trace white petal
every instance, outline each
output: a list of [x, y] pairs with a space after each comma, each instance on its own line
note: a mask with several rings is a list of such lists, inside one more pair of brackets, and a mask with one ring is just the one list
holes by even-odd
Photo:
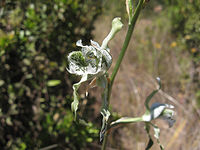
[[98, 67], [93, 67], [90, 63], [87, 67], [87, 71], [86, 69], [87, 74], [97, 74], [98, 73], [97, 70], [98, 72], [97, 68]]
[[174, 106], [166, 104], [158, 103], [160, 102], [156, 102], [154, 103], [153, 103], [150, 109], [150, 114], [147, 114], [143, 115], [143, 120], [146, 121], [150, 121], [159, 117], [162, 115], [165, 115], [162, 113], [166, 110], [165, 116], [167, 116], [167, 115], [169, 116], [167, 113], [172, 114], [172, 112], [175, 112], [169, 109], [165, 109], [168, 108], [174, 108]]
[[96, 42], [92, 40], [90, 40], [92, 46], [96, 48], [96, 49], [100, 49], [100, 45]]
[[76, 43], [77, 46], [82, 47], [83, 47], [81, 38], [80, 41], [79, 39]]
[[82, 69], [79, 69], [81, 68], [76, 65], [72, 63], [70, 63], [69, 66], [69, 68], [66, 68], [68, 72], [72, 74], [81, 75], [85, 74], [85, 70], [84, 72]]
[[110, 54], [110, 50], [107, 46], [106, 51], [108, 51]]
[[110, 114], [111, 113], [107, 110], [103, 109], [100, 113], [102, 114], [106, 121], [108, 121]]
[[157, 103], [153, 103], [150, 109], [151, 116], [151, 120], [154, 119], [158, 118], [164, 110], [166, 107], [166, 106], [167, 105], [163, 104], [156, 102]]
[[160, 78], [159, 77], [155, 78], [159, 81], [157, 82], [160, 82]]
[[[84, 57], [85, 58], [86, 66], [79, 65], [77, 62], [70, 58], [73, 56], [71, 55], [78, 52], [72, 52], [68, 55], [69, 65], [67, 68], [68, 72], [78, 75], [82, 75], [86, 74], [91, 75], [91, 77], [99, 76], [104, 74], [109, 68], [110, 67], [112, 62], [112, 58], [109, 52], [101, 48], [97, 42], [91, 40], [91, 45], [89, 46], [83, 46], [82, 41], [83, 40], [78, 40], [76, 43], [76, 45], [82, 47], [81, 51], [77, 51], [80, 53], [81, 52], [82, 57]], [[91, 53], [92, 55], [92, 56], [90, 55]]]
[[166, 105], [166, 109], [167, 108], [173, 109], [174, 107], [175, 106], [168, 104], [164, 104]]
[[108, 51], [104, 50], [103, 53], [103, 57], [105, 58], [106, 62], [107, 69], [110, 68], [110, 67], [112, 63], [112, 57]]

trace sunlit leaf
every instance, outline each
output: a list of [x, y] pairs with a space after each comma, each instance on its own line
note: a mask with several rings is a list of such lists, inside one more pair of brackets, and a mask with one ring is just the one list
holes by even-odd
[[47, 86], [51, 87], [59, 85], [61, 82], [60, 80], [50, 80], [47, 82]]
[[14, 125], [13, 124], [12, 121], [10, 117], [7, 117], [6, 120], [6, 124], [10, 126]]
[[4, 80], [0, 80], [0, 88], [3, 84], [4, 86], [5, 81], [4, 83]]

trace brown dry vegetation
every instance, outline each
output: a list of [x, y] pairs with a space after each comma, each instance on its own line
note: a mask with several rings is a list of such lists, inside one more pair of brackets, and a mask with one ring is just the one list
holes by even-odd
[[[169, 20], [160, 13], [156, 16], [148, 18], [142, 17], [138, 20], [135, 30], [124, 59], [117, 76], [114, 84], [111, 99], [111, 105], [112, 111], [117, 113], [120, 116], [136, 116], [144, 114], [144, 100], [152, 90], [156, 88], [155, 77], [160, 76], [163, 85], [162, 90], [156, 95], [152, 101], [156, 101], [173, 104], [175, 106], [176, 114], [176, 123], [171, 129], [162, 121], [156, 121], [156, 124], [161, 128], [161, 143], [165, 146], [166, 150], [200, 150], [200, 134], [199, 127], [200, 123], [198, 110], [195, 107], [194, 93], [192, 92], [193, 86], [191, 78], [192, 76], [193, 70], [190, 58], [186, 51], [183, 53], [181, 44], [180, 46], [170, 33], [170, 25]], [[144, 130], [144, 124], [140, 123], [125, 126], [121, 126], [114, 129], [111, 133], [108, 146], [113, 149], [134, 150], [144, 150], [148, 140], [148, 138]], [[113, 57], [113, 64], [110, 70], [111, 73], [122, 46], [127, 29], [127, 21], [122, 21], [125, 25], [123, 28], [111, 42], [109, 46]], [[94, 32], [95, 37], [95, 41], [101, 42], [109, 31], [112, 18], [104, 15], [100, 17], [96, 23], [96, 28]], [[101, 97], [95, 88], [92, 92], [97, 98], [97, 105], [95, 108], [99, 109], [101, 102]], [[151, 150], [159, 150], [159, 146], [155, 144], [154, 145]], [[188, 75], [188, 79], [184, 77]], [[154, 143], [156, 143], [155, 138]]]

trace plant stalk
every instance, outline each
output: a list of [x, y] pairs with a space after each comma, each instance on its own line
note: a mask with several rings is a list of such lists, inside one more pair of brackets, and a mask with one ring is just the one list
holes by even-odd
[[[107, 99], [108, 105], [109, 107], [109, 102], [112, 89], [113, 84], [117, 73], [119, 69], [120, 65], [122, 61], [126, 51], [132, 35], [135, 25], [139, 15], [142, 8], [142, 6], [144, 2], [144, 0], [139, 0], [138, 4], [133, 15], [131, 22], [128, 26], [128, 29], [124, 43], [119, 56], [113, 71], [111, 75], [110, 82], [108, 88], [107, 96], [108, 100]], [[104, 136], [103, 142], [101, 150], [106, 150], [107, 141], [109, 133], [107, 130]]]
[[108, 131], [105, 132], [107, 133], [105, 133], [102, 145], [101, 150], [106, 150], [107, 141], [108, 137]]
[[126, 51], [132, 35], [136, 22], [140, 13], [140, 11], [144, 2], [144, 0], [139, 0], [139, 2], [137, 6], [133, 16], [131, 22], [128, 26], [128, 29], [124, 43], [120, 53], [117, 61], [111, 76], [111, 86], [113, 85], [116, 75], [119, 69], [120, 65], [122, 61]]

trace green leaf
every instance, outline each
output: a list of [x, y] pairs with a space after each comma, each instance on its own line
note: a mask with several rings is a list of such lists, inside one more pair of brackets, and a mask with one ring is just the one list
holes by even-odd
[[0, 80], [0, 87], [5, 83], [4, 80]]
[[76, 113], [78, 109], [79, 99], [79, 97], [78, 92], [77, 92], [81, 84], [82, 83], [86, 81], [87, 81], [87, 79], [88, 75], [86, 74], [87, 75], [83, 75], [80, 81], [77, 83], [73, 85], [73, 89], [74, 91], [73, 92], [74, 100], [71, 104], [71, 108], [73, 113], [74, 111], [75, 119], [76, 121]]
[[103, 140], [104, 136], [105, 133], [107, 129], [108, 121], [110, 114], [109, 110], [108, 109], [108, 100], [107, 102], [108, 98], [108, 82], [107, 80], [103, 80], [106, 82], [104, 83], [106, 86], [104, 89], [104, 91], [102, 95], [103, 101], [101, 112], [102, 116], [103, 116], [102, 121], [102, 125], [100, 133], [100, 142]]
[[133, 0], [126, 0], [126, 8], [129, 19], [129, 24], [130, 26], [131, 22], [133, 15]]
[[150, 134], [150, 124], [148, 123], [145, 124], [145, 129], [148, 135], [149, 139], [149, 141], [146, 148], [145, 149], [145, 150], [149, 150], [153, 145], [154, 143]]
[[78, 121], [79, 123], [80, 124], [86, 126], [88, 126], [88, 124], [84, 119], [80, 119], [80, 117]]
[[149, 114], [150, 113], [150, 109], [149, 104], [150, 101], [153, 97], [161, 88], [161, 82], [159, 77], [156, 78], [159, 85], [158, 89], [154, 90], [146, 99], [145, 101], [146, 113]]
[[6, 120], [6, 124], [10, 126], [14, 125], [13, 124], [12, 121], [10, 117], [7, 117]]
[[154, 143], [151, 137], [150, 136], [149, 141], [146, 148], [145, 149], [145, 150], [149, 150], [153, 145]]
[[60, 80], [50, 80], [47, 82], [47, 86], [51, 87], [59, 85], [61, 82]]
[[100, 133], [100, 142], [103, 140], [104, 136], [105, 133], [107, 129], [108, 121], [110, 114], [110, 112], [108, 110], [104, 109], [102, 109], [101, 113], [103, 117], [102, 120], [102, 125]]
[[157, 140], [157, 142], [159, 145], [161, 150], [164, 150], [164, 146], [161, 144], [159, 139], [160, 137], [160, 130], [156, 125], [152, 124], [151, 125], [153, 126], [154, 130], [154, 136]]
[[154, 126], [154, 137], [157, 139], [159, 139], [160, 135], [160, 129], [156, 126]]
[[23, 58], [23, 63], [28, 66], [32, 65], [31, 64], [31, 61], [30, 60], [25, 58], [24, 60]]

